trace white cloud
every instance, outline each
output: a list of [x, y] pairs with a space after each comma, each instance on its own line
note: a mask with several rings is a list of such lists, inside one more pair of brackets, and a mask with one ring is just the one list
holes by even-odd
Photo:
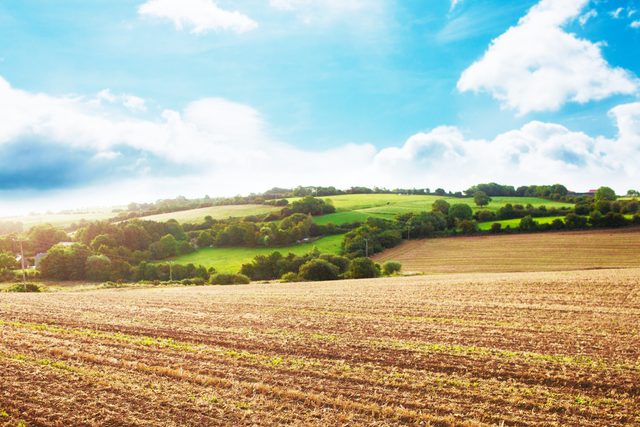
[[560, 27], [578, 15], [589, 0], [569, 0], [563, 1], [543, 0], [533, 7], [525, 17], [521, 18], [517, 26], [511, 28], [492, 42], [484, 56], [463, 72], [457, 86], [460, 91], [488, 91], [506, 107], [518, 110], [521, 115], [533, 111], [557, 111], [566, 101], [584, 103], [593, 100], [599, 100], [615, 94], [631, 94], [637, 92], [639, 81], [624, 69], [611, 67], [602, 57], [600, 46], [563, 31]]
[[108, 151], [102, 151], [104, 152], [100, 152], [95, 155], [94, 156], [95, 159], [101, 159], [112, 160], [122, 156], [122, 153], [118, 152]]
[[[370, 25], [379, 26], [384, 9], [384, 5], [382, 0], [270, 0], [270, 6], [283, 11], [296, 12], [297, 17], [306, 24], [324, 24], [331, 23], [337, 20], [343, 20], [347, 19], [352, 25], [357, 22], [364, 22]], [[369, 22], [371, 17], [377, 17], [375, 25]]]
[[125, 95], [125, 99], [123, 105], [130, 109], [133, 112], [139, 111], [144, 112], [148, 111], [145, 105], [145, 100], [141, 98], [131, 95]]
[[181, 29], [185, 26], [193, 27], [191, 32], [197, 34], [202, 34], [212, 30], [217, 32], [221, 30], [226, 30], [233, 31], [237, 33], [243, 33], [257, 28], [258, 24], [247, 16], [237, 11], [232, 12], [221, 9], [211, 0], [150, 0], [138, 7], [138, 13], [143, 16], [158, 18], [166, 18], [173, 21], [177, 29]]
[[634, 28], [640, 28], [640, 19], [639, 21], [635, 21], [630, 24], [631, 27]]
[[620, 13], [624, 10], [626, 10], [623, 8], [619, 8], [616, 10], [608, 13], [614, 18], [617, 19], [620, 17]]
[[133, 95], [127, 94], [115, 95], [107, 88], [98, 93], [96, 97], [97, 102], [89, 101], [91, 105], [100, 105], [100, 101], [104, 100], [113, 103], [120, 101], [122, 101], [122, 105], [123, 105], [133, 112], [147, 112], [147, 108], [145, 105], [145, 100], [139, 97]]
[[453, 10], [456, 6], [458, 4], [462, 2], [464, 0], [451, 0], [451, 5], [450, 10]]
[[598, 15], [597, 11], [594, 9], [591, 10], [582, 16], [580, 16], [579, 21], [582, 26], [584, 26], [591, 17], [597, 17]]
[[[130, 115], [115, 115], [95, 105], [89, 105], [80, 98], [62, 98], [16, 90], [0, 77], [0, 145], [32, 139], [85, 152], [94, 152], [94, 159], [104, 162], [116, 161], [121, 173], [111, 177], [114, 183], [93, 185], [80, 190], [57, 191], [55, 198], [47, 193], [29, 194], [28, 200], [6, 206], [23, 206], [27, 212], [35, 207], [57, 209], [93, 205], [104, 205], [171, 197], [181, 194], [190, 197], [200, 197], [205, 194], [225, 195], [246, 194], [268, 189], [274, 186], [289, 187], [301, 184], [332, 185], [342, 188], [358, 185], [388, 187], [424, 187], [462, 190], [473, 184], [492, 181], [517, 185], [560, 182], [577, 190], [604, 184], [625, 192], [631, 181], [640, 177], [640, 103], [621, 105], [611, 110], [610, 114], [620, 130], [616, 138], [592, 137], [556, 124], [534, 121], [517, 130], [504, 133], [491, 140], [468, 140], [457, 127], [441, 126], [427, 133], [420, 133], [408, 139], [403, 145], [378, 151], [370, 144], [349, 144], [333, 149], [314, 152], [304, 151], [269, 137], [269, 126], [260, 113], [251, 107], [217, 98], [199, 100], [191, 103], [181, 112], [165, 110], [156, 121], [142, 120]], [[19, 194], [0, 190], [0, 198], [26, 198], [24, 191]], [[162, 169], [154, 172], [154, 159], [161, 159]], [[180, 173], [166, 173], [174, 169]]]

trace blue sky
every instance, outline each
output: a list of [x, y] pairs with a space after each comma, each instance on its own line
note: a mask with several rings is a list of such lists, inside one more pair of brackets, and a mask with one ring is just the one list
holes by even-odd
[[200, 197], [264, 191], [272, 186], [315, 185], [346, 187], [354, 185], [462, 190], [475, 183], [493, 181], [512, 185], [564, 183], [576, 191], [607, 184], [621, 193], [640, 186], [640, 104], [638, 98], [640, 63], [640, 1], [543, 0], [539, 1], [451, 0], [154, 0], [64, 1], [23, 0], [0, 3], [0, 209], [1, 213], [147, 201], [177, 196]]

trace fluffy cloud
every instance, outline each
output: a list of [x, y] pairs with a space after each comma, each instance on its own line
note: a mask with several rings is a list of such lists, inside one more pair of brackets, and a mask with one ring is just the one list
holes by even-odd
[[97, 104], [99, 104], [99, 101], [104, 100], [113, 103], [121, 101], [123, 105], [133, 112], [147, 112], [147, 108], [145, 105], [145, 100], [136, 96], [128, 94], [116, 95], [112, 94], [109, 89], [105, 89], [97, 94]]
[[451, 0], [451, 6], [450, 10], [453, 10], [456, 6], [458, 4], [462, 2], [464, 0]]
[[567, 101], [583, 103], [593, 100], [599, 100], [615, 94], [631, 94], [637, 92], [639, 81], [624, 69], [612, 67], [603, 59], [599, 45], [564, 32], [560, 27], [577, 16], [590, 0], [542, 0], [538, 5], [534, 6], [526, 16], [521, 18], [517, 26], [510, 29], [492, 42], [484, 56], [463, 72], [457, 86], [460, 91], [486, 91], [502, 102], [503, 106], [518, 110], [521, 115], [533, 111], [557, 110]]
[[[166, 110], [156, 120], [142, 120], [130, 113], [119, 115], [99, 104], [79, 97], [55, 97], [16, 90], [0, 77], [0, 200], [22, 198], [24, 210], [102, 205], [171, 197], [181, 194], [187, 196], [247, 194], [277, 186], [289, 187], [301, 184], [332, 185], [339, 187], [358, 185], [388, 187], [425, 187], [461, 190], [475, 183], [493, 181], [516, 185], [561, 182], [577, 190], [607, 184], [621, 191], [633, 186], [629, 180], [640, 178], [640, 103], [621, 105], [611, 110], [610, 115], [620, 131], [615, 139], [589, 136], [552, 123], [532, 122], [519, 129], [504, 133], [491, 140], [469, 140], [457, 128], [444, 126], [412, 136], [403, 145], [378, 151], [371, 145], [350, 144], [330, 150], [311, 152], [301, 150], [269, 137], [269, 126], [260, 113], [251, 107], [215, 97], [192, 102], [181, 112]], [[100, 95], [103, 100], [118, 98], [107, 90]]]
[[580, 15], [579, 21], [582, 26], [586, 25], [586, 24], [591, 17], [597, 17], [598, 15], [597, 11], [593, 9], [592, 10], [581, 16]]
[[378, 27], [384, 11], [384, 0], [270, 0], [271, 7], [285, 11], [295, 12], [298, 18], [307, 24], [329, 24], [339, 20], [348, 20], [351, 25], [357, 23], [371, 25], [370, 20], [373, 19], [378, 23], [372, 26]]
[[631, 23], [630, 26], [635, 29], [640, 28], [640, 21], [635, 21]]
[[202, 34], [208, 31], [213, 30], [217, 32], [221, 30], [229, 30], [238, 33], [243, 33], [257, 28], [258, 24], [247, 16], [237, 11], [232, 12], [220, 9], [212, 0], [150, 0], [138, 7], [138, 13], [143, 16], [158, 18], [165, 18], [173, 21], [177, 29], [181, 29], [185, 26], [193, 27], [191, 32], [197, 34]]

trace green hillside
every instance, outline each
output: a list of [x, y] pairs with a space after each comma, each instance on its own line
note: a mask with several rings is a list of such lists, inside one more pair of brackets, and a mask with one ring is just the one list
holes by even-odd
[[314, 242], [283, 248], [210, 248], [202, 249], [194, 253], [173, 259], [176, 263], [184, 265], [191, 263], [195, 265], [202, 265], [208, 268], [213, 266], [218, 272], [233, 273], [238, 272], [243, 264], [248, 263], [257, 255], [268, 255], [277, 250], [285, 256], [289, 253], [300, 255], [308, 253], [316, 245], [322, 253], [338, 254], [340, 250], [340, 244], [344, 235], [337, 235], [335, 236], [328, 236]]

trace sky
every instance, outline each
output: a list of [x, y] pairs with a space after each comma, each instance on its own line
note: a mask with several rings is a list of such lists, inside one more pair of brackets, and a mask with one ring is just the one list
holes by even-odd
[[190, 198], [245, 195], [279, 187], [306, 186], [424, 188], [461, 191], [476, 183], [493, 182], [517, 186], [561, 183], [578, 192], [607, 185], [620, 194], [640, 187], [640, 1], [586, 0], [112, 0], [12, 0], [0, 2], [0, 215], [153, 201], [180, 195]]

